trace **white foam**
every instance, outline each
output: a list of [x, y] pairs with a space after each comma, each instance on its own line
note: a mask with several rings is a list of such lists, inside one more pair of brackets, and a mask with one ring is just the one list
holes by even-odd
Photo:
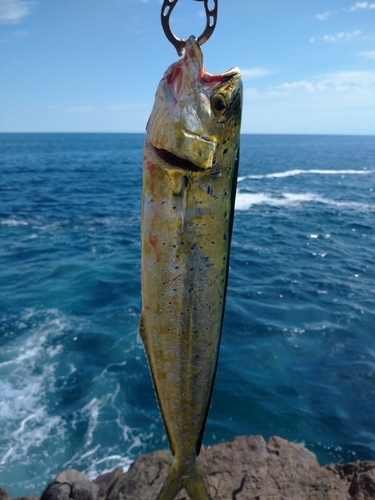
[[375, 173], [375, 170], [357, 170], [349, 169], [345, 170], [323, 169], [309, 169], [305, 170], [299, 169], [295, 169], [282, 172], [278, 172], [267, 174], [253, 175], [249, 175], [238, 177], [238, 182], [241, 182], [247, 179], [265, 179], [280, 178], [291, 177], [299, 175], [309, 174], [326, 175], [362, 175], [371, 174]]
[[0, 223], [1, 225], [13, 227], [14, 226], [28, 226], [28, 222], [20, 220], [12, 219], [3, 219], [5, 220], [1, 220]]
[[89, 446], [92, 444], [94, 432], [96, 428], [98, 423], [98, 419], [101, 407], [100, 401], [96, 398], [93, 398], [88, 404], [83, 407], [81, 411], [89, 413], [89, 425], [87, 433], [85, 446]]
[[340, 201], [324, 198], [314, 193], [283, 193], [277, 196], [265, 193], [255, 193], [237, 192], [236, 197], [235, 206], [236, 210], [244, 211], [249, 209], [255, 205], [263, 204], [271, 206], [294, 206], [311, 202], [324, 204], [344, 208], [364, 210], [375, 210], [375, 205], [369, 205], [356, 202]]
[[115, 454], [93, 461], [89, 468], [84, 471], [92, 481], [94, 479], [100, 475], [105, 474], [113, 470], [118, 467], [122, 467], [123, 471], [126, 472], [130, 467], [133, 462], [129, 457]]
[[[27, 457], [30, 448], [40, 446], [52, 435], [57, 435], [63, 439], [65, 432], [65, 424], [59, 416], [49, 414], [47, 404], [45, 400], [46, 392], [54, 386], [56, 365], [53, 361], [63, 349], [60, 345], [50, 346], [46, 345], [55, 335], [59, 335], [66, 325], [65, 319], [57, 310], [53, 309], [39, 313], [33, 309], [27, 309], [20, 317], [18, 326], [23, 332], [21, 336], [15, 336], [13, 341], [9, 342], [2, 347], [0, 367], [0, 427], [3, 431], [0, 437], [0, 465], [20, 462], [23, 457]], [[42, 315], [43, 321], [39, 319], [38, 315]], [[50, 361], [45, 363], [46, 355]]]
[[264, 204], [272, 206], [289, 206], [314, 201], [320, 201], [320, 197], [311, 193], [284, 193], [279, 196], [275, 196], [264, 193], [245, 193], [237, 192], [236, 197], [235, 208], [238, 210], [247, 210], [254, 205]]

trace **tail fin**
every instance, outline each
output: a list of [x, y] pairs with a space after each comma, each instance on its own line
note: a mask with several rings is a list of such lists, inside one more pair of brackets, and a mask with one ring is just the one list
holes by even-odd
[[175, 460], [167, 477], [157, 498], [157, 500], [174, 500], [178, 493], [184, 488], [185, 488], [191, 500], [211, 500], [206, 488], [199, 463], [194, 458], [194, 461], [182, 464]]

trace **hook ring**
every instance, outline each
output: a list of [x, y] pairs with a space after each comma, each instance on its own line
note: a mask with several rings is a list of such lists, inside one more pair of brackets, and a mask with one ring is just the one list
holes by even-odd
[[[168, 40], [173, 44], [177, 51], [178, 55], [182, 55], [186, 40], [177, 38], [173, 33], [170, 26], [170, 16], [178, 1], [179, 0], [164, 0], [161, 11], [161, 23], [165, 34]], [[199, 45], [203, 45], [211, 36], [216, 26], [218, 9], [218, 0], [212, 0], [214, 4], [212, 9], [209, 8], [208, 3], [211, 0], [203, 0], [206, 14], [206, 25], [204, 30], [197, 40]]]

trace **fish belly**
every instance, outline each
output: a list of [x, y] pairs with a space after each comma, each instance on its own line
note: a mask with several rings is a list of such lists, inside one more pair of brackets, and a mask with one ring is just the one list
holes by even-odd
[[215, 175], [211, 172], [188, 172], [159, 165], [150, 147], [146, 143], [145, 149], [141, 230], [142, 248], [142, 311], [140, 331], [144, 344], [160, 409], [173, 454], [178, 457], [188, 457], [198, 454], [209, 406], [217, 363], [224, 307], [227, 278], [232, 204], [230, 187], [232, 182], [233, 172], [229, 171]]

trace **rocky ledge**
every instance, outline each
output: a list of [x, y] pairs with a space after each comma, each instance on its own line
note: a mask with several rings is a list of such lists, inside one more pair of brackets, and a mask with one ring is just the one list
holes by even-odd
[[[279, 437], [272, 437], [267, 442], [260, 436], [236, 437], [233, 441], [203, 448], [199, 458], [208, 489], [213, 500], [375, 500], [375, 461], [357, 462], [343, 465], [333, 464], [321, 467], [314, 454], [299, 444], [289, 442]], [[126, 473], [118, 468], [91, 481], [85, 474], [70, 469], [63, 472], [50, 482], [41, 496], [25, 495], [21, 500], [154, 500], [158, 493], [172, 463], [172, 458], [169, 452], [164, 450], [140, 456]], [[0, 500], [10, 500], [6, 490], [0, 488]], [[187, 496], [181, 492], [177, 498], [181, 500], [188, 500]]]

